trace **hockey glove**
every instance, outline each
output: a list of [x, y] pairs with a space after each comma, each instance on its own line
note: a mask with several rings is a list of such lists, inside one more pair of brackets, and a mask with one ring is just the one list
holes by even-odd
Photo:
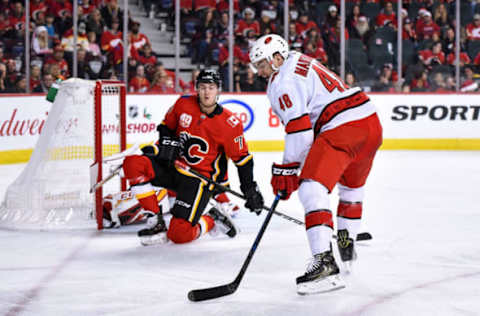
[[170, 166], [174, 165], [175, 160], [177, 159], [180, 154], [181, 149], [180, 142], [176, 138], [168, 136], [164, 136], [159, 140], [158, 149], [157, 159], [167, 162]]
[[264, 200], [262, 195], [256, 182], [253, 182], [253, 184], [245, 189], [241, 188], [246, 198], [246, 200], [245, 207], [249, 209], [250, 209], [250, 211], [255, 213], [259, 216], [261, 212], [264, 204]]
[[298, 189], [299, 185], [299, 180], [298, 173], [300, 164], [296, 162], [281, 165], [273, 163], [272, 168], [272, 176], [271, 183], [273, 190], [274, 194], [276, 195], [280, 192], [282, 196], [281, 199], [288, 200], [291, 194]]

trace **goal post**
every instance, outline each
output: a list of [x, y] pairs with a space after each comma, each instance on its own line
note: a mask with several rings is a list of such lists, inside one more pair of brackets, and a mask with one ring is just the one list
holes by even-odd
[[104, 194], [113, 193], [125, 188], [125, 182], [117, 178], [113, 179], [93, 193], [89, 192], [91, 185], [90, 165], [97, 164], [96, 178], [97, 182], [108, 176], [110, 167], [103, 163], [104, 159], [126, 149], [126, 96], [125, 85], [118, 81], [92, 81], [73, 78], [61, 82], [59, 89], [48, 115], [47, 120], [28, 163], [15, 181], [7, 188], [3, 202], [0, 208], [0, 227], [16, 229], [52, 229], [103, 228], [103, 210], [102, 201]]

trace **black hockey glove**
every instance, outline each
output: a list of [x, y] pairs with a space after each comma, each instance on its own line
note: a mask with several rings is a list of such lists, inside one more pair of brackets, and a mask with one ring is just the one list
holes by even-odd
[[246, 198], [246, 200], [245, 207], [249, 209], [250, 209], [250, 211], [255, 213], [259, 216], [263, 208], [264, 202], [264, 201], [263, 197], [256, 182], [253, 182], [252, 185], [251, 185], [246, 188], [241, 188], [241, 189], [244, 194]]
[[166, 162], [169, 166], [173, 166], [175, 161], [178, 157], [180, 155], [181, 149], [180, 143], [177, 138], [168, 136], [164, 136], [159, 140], [158, 149], [157, 159]]

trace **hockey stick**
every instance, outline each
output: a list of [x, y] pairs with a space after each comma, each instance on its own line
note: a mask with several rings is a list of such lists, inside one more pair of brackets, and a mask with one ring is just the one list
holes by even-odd
[[[207, 177], [193, 169], [191, 167], [180, 161], [176, 160], [175, 162], [175, 166], [186, 171], [191, 173], [196, 176], [213, 185], [223, 192], [227, 192], [244, 200], [246, 200], [245, 196]], [[302, 221], [277, 211], [274, 211], [275, 214], [295, 223], [299, 225], [305, 225]], [[268, 211], [271, 209], [264, 205], [263, 209]]]
[[120, 173], [122, 166], [122, 164], [120, 164], [114, 169], [112, 171], [107, 177], [96, 183], [90, 188], [90, 193], [94, 193], [96, 190], [102, 186], [107, 182]]
[[246, 258], [238, 274], [234, 280], [230, 283], [224, 285], [208, 288], [203, 289], [191, 290], [188, 294], [188, 299], [195, 302], [202, 301], [212, 299], [232, 294], [236, 291], [244, 275], [251, 260], [268, 225], [274, 212], [276, 207], [280, 200], [280, 194], [276, 195], [271, 207], [270, 207], [267, 215]]
[[[207, 177], [193, 169], [191, 167], [180, 161], [176, 160], [175, 162], [175, 166], [186, 171], [191, 173], [194, 175], [215, 186], [223, 192], [227, 192], [244, 200], [246, 200], [245, 196]], [[274, 210], [274, 214], [302, 226], [304, 225], [304, 222], [280, 212]], [[357, 235], [356, 241], [363, 241], [372, 239], [372, 235], [368, 232], [364, 232]], [[271, 209], [266, 206], [263, 206], [263, 209], [268, 211]], [[336, 234], [332, 237], [336, 238]]]

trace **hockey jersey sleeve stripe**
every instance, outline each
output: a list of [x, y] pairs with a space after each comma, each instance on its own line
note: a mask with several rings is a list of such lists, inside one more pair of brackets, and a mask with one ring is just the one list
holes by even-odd
[[245, 165], [246, 164], [252, 159], [253, 159], [253, 156], [250, 154], [248, 154], [248, 155], [239, 160], [234, 162], [236, 165], [236, 166], [240, 167]]
[[325, 209], [318, 209], [320, 210], [315, 210], [310, 212], [306, 214], [305, 218], [305, 222], [306, 228], [307, 230], [313, 227], [318, 226], [327, 226], [333, 229], [332, 211]]
[[344, 98], [338, 99], [326, 105], [320, 115], [315, 124], [314, 131], [315, 135], [319, 133], [322, 127], [330, 121], [337, 115], [347, 110], [363, 105], [369, 101], [369, 97], [362, 91], [359, 91], [351, 95]]
[[285, 128], [286, 133], [289, 134], [310, 130], [312, 128], [310, 120], [308, 114], [305, 114], [297, 118], [293, 119], [289, 121]]

